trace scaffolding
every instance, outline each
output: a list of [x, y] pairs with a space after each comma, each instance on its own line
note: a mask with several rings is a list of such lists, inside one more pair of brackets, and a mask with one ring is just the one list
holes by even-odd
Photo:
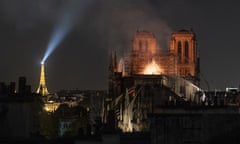
[[137, 51], [133, 51], [125, 55], [121, 61], [121, 70], [120, 70], [123, 74], [123, 76], [140, 75], [144, 74], [144, 70], [148, 64], [152, 62], [154, 60], [161, 70], [161, 73], [159, 74], [165, 75], [169, 75], [176, 76], [177, 74], [177, 60], [176, 56], [172, 53], [166, 52], [160, 52], [162, 53], [152, 55], [151, 53], [145, 52], [145, 53]]

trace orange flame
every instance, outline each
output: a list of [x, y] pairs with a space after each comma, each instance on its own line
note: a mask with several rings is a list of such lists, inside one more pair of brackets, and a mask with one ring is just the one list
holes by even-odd
[[152, 62], [150, 64], [146, 65], [146, 66], [143, 73], [146, 75], [157, 75], [162, 73], [161, 69], [160, 68], [153, 59]]

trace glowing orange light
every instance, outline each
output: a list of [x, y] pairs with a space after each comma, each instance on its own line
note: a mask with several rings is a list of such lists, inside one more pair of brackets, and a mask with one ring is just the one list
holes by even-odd
[[158, 66], [154, 60], [152, 62], [146, 66], [143, 73], [146, 75], [154, 75], [161, 74], [161, 70], [159, 66]]

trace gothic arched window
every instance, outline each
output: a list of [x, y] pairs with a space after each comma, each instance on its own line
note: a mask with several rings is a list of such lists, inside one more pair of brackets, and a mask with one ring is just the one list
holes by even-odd
[[185, 41], [185, 58], [189, 58], [189, 45], [187, 41]]
[[177, 49], [178, 47], [177, 51], [179, 59], [179, 63], [181, 61], [182, 47], [180, 40], [177, 45]]
[[147, 53], [148, 49], [148, 41], [145, 41], [145, 50]]
[[185, 41], [184, 45], [185, 49], [184, 47], [184, 53], [185, 57], [184, 60], [185, 58], [185, 63], [188, 63], [189, 53], [189, 48], [188, 43], [189, 42]]
[[139, 51], [143, 50], [142, 49], [142, 42], [143, 41], [139, 40]]

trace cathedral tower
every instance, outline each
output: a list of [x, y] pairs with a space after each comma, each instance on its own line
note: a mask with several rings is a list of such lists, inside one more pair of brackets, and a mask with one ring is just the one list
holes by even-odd
[[133, 43], [132, 42], [132, 47], [133, 51], [142, 53], [140, 52], [144, 53], [149, 53], [153, 55], [157, 53], [157, 41], [155, 35], [153, 33], [145, 31], [137, 31], [134, 36]]
[[173, 32], [171, 36], [170, 47], [170, 52], [176, 55], [177, 57], [177, 65], [178, 75], [182, 76], [183, 77], [191, 79], [198, 83], [199, 81], [199, 59], [197, 51], [196, 39], [195, 34], [192, 30], [181, 30], [177, 32]]
[[144, 70], [146, 66], [154, 60], [154, 58], [158, 52], [158, 49], [157, 40], [154, 34], [150, 32], [144, 31], [137, 31], [134, 36], [132, 43], [132, 47], [131, 62], [132, 63], [131, 68], [131, 73], [134, 74], [144, 74]]
[[44, 64], [41, 64], [41, 70], [40, 79], [39, 86], [36, 92], [37, 93], [43, 95], [41, 96], [45, 96], [49, 94], [49, 93], [46, 86], [45, 75], [44, 68]]

